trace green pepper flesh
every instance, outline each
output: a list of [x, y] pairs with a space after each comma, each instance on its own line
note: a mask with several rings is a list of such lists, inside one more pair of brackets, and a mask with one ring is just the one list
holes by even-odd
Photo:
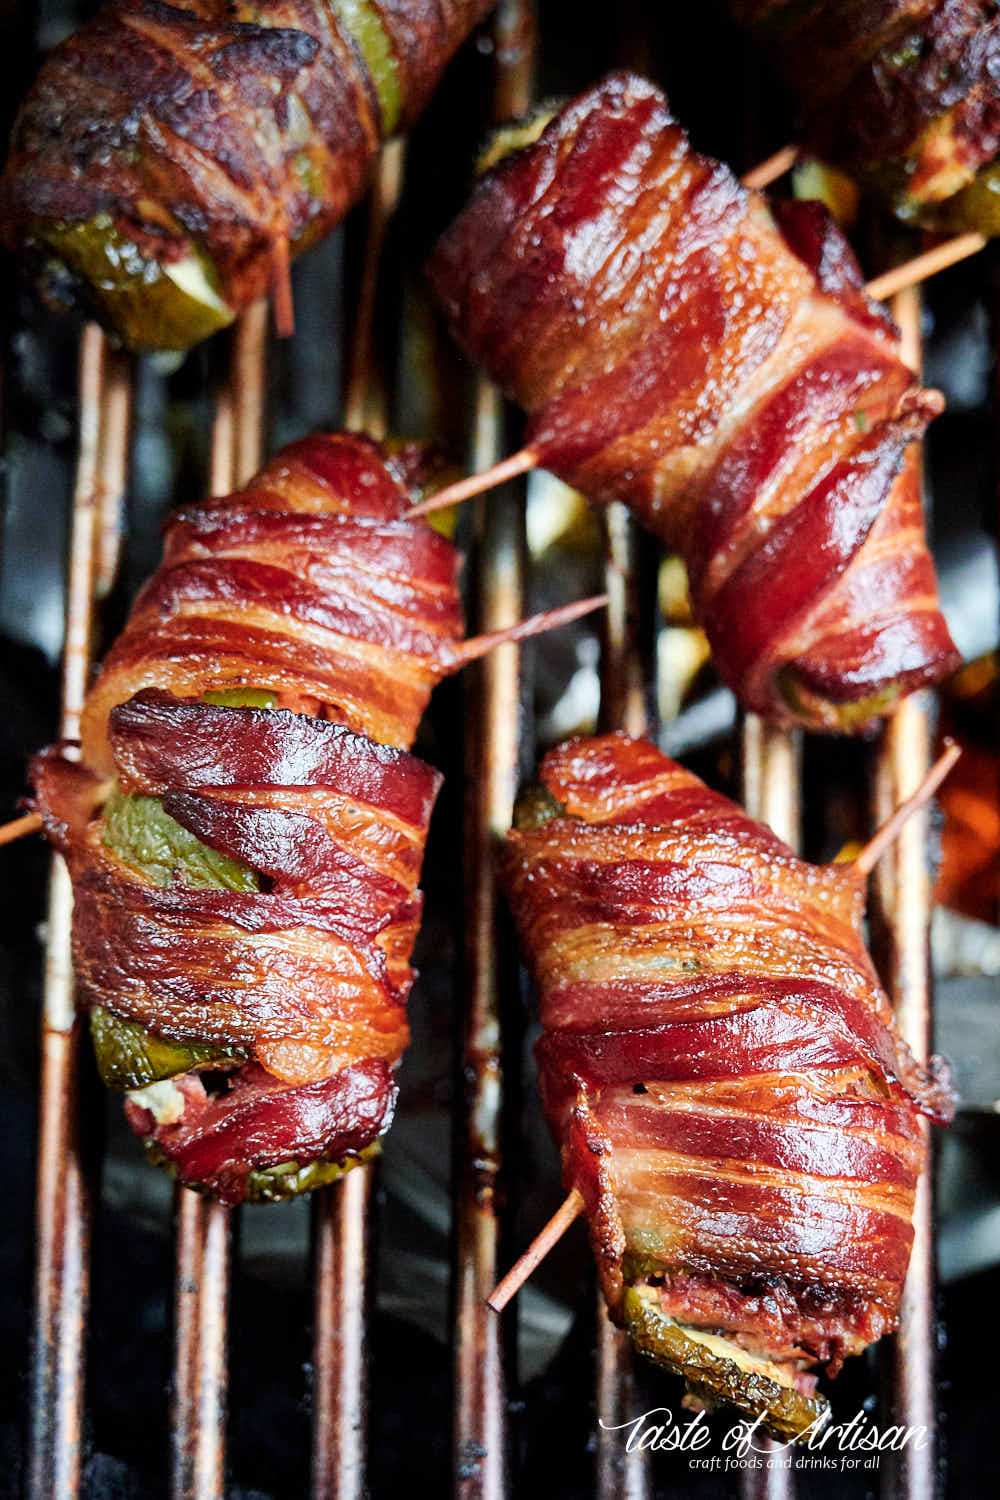
[[169, 264], [151, 258], [113, 222], [110, 215], [101, 213], [86, 221], [66, 222], [38, 220], [31, 226], [31, 237], [41, 252], [44, 270], [50, 275], [61, 270], [85, 284], [103, 319], [132, 350], [184, 350], [234, 321], [235, 313], [222, 298], [214, 266], [205, 252], [193, 247], [187, 256]]
[[250, 1172], [246, 1181], [246, 1202], [256, 1204], [281, 1202], [339, 1180], [355, 1167], [373, 1159], [380, 1153], [380, 1144], [377, 1140], [356, 1154], [334, 1161], [321, 1158], [301, 1166], [294, 1160]]
[[354, 39], [360, 49], [374, 85], [380, 106], [383, 138], [391, 136], [396, 129], [402, 115], [402, 92], [397, 61], [390, 39], [377, 10], [368, 0], [330, 0], [331, 7], [339, 22]]
[[656, 1364], [684, 1377], [691, 1394], [709, 1406], [728, 1403], [761, 1420], [764, 1428], [783, 1442], [795, 1441], [825, 1419], [830, 1407], [823, 1397], [809, 1397], [758, 1372], [745, 1369], [734, 1359], [723, 1358], [694, 1336], [696, 1330], [687, 1331], [659, 1308], [654, 1291], [628, 1285], [624, 1292], [623, 1309], [626, 1329], [636, 1349]]
[[966, 187], [939, 205], [936, 211], [922, 216], [923, 221], [944, 232], [955, 233], [973, 230], [990, 237], [1000, 236], [1000, 162], [991, 162], [979, 170]]
[[201, 701], [214, 706], [255, 708], [269, 710], [276, 707], [278, 700], [278, 694], [272, 690], [243, 687], [204, 692]]
[[570, 816], [565, 807], [541, 783], [534, 783], [523, 790], [518, 797], [514, 810], [513, 821], [514, 828], [519, 831], [534, 831], [550, 821]]
[[195, 888], [253, 892], [260, 890], [260, 878], [253, 869], [241, 861], [210, 848], [166, 813], [159, 798], [123, 792], [118, 785], [112, 790], [104, 809], [104, 842], [120, 860], [162, 888], [176, 882]]
[[785, 666], [778, 675], [779, 691], [787, 704], [795, 713], [826, 728], [846, 733], [854, 732], [887, 713], [901, 695], [902, 689], [897, 683], [890, 683], [876, 692], [857, 699], [838, 702], [823, 698], [806, 688], [792, 666]]
[[89, 1022], [98, 1070], [105, 1087], [122, 1092], [133, 1091], [187, 1072], [197, 1067], [228, 1065], [246, 1058], [246, 1051], [239, 1048], [181, 1042], [159, 1037], [139, 1023], [120, 1017], [103, 1007], [95, 1007], [90, 1013]]

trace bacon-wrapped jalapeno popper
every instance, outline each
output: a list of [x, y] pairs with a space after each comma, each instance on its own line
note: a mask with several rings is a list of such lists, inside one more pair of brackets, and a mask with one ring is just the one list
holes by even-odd
[[729, 11], [762, 44], [799, 108], [803, 141], [821, 158], [841, 166], [889, 201], [901, 216], [941, 227], [975, 229], [990, 236], [1000, 232], [1000, 20], [994, 0], [855, 0], [847, 5], [829, 0], [728, 0]]
[[130, 1124], [180, 1179], [231, 1202], [285, 1197], [329, 1180], [369, 1150], [390, 1122], [397, 1093], [392, 1074], [408, 1039], [405, 1004], [413, 978], [409, 960], [422, 906], [417, 881], [439, 774], [406, 752], [433, 686], [489, 640], [463, 644], [457, 550], [425, 523], [407, 520], [409, 457], [392, 460], [366, 437], [343, 435], [309, 438], [284, 449], [242, 491], [181, 509], [169, 521], [163, 561], [140, 595], [85, 702], [79, 759], [59, 745], [35, 758], [32, 782], [47, 834], [67, 858], [74, 889], [73, 957], [104, 1080], [126, 1094]]
[[818, 204], [773, 204], [741, 186], [726, 167], [695, 153], [655, 87], [633, 75], [613, 74], [558, 113], [536, 141], [489, 170], [433, 254], [429, 275], [460, 343], [531, 414], [526, 443], [539, 462], [598, 502], [619, 499], [686, 560], [695, 615], [707, 631], [719, 671], [746, 705], [772, 717], [827, 729], [854, 730], [890, 708], [901, 694], [945, 676], [959, 661], [938, 604], [935, 574], [924, 535], [914, 441], [942, 405], [901, 360], [897, 331], [881, 307], [867, 299], [850, 248]]
[[504, 879], [539, 998], [543, 1031], [536, 1052], [546, 1113], [562, 1154], [564, 1182], [583, 1195], [606, 1304], [642, 1352], [686, 1377], [693, 1392], [708, 1401], [733, 1401], [785, 1439], [803, 1431], [824, 1409], [811, 1368], [830, 1371], [893, 1328], [911, 1245], [914, 1192], [924, 1155], [918, 1116], [947, 1120], [954, 1105], [942, 1063], [920, 1068], [894, 1031], [891, 1010], [861, 939], [865, 880], [849, 863], [815, 867], [797, 858], [774, 834], [646, 742], [611, 735], [568, 742], [545, 757], [537, 790], [523, 799], [503, 854]]
[[0, 190], [0, 215], [7, 244], [34, 264], [51, 300], [79, 300], [133, 349], [185, 349], [230, 322], [245, 305], [285, 275], [288, 258], [323, 236], [360, 196], [379, 145], [421, 112], [449, 58], [496, 0], [242, 0], [236, 5], [217, 0], [109, 0], [92, 21], [58, 47], [44, 65], [19, 114]]

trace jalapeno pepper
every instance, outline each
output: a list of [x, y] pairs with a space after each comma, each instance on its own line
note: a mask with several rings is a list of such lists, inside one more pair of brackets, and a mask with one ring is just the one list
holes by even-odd
[[704, 1330], [683, 1327], [661, 1310], [654, 1287], [626, 1286], [623, 1301], [624, 1323], [635, 1348], [658, 1365], [684, 1377], [691, 1394], [709, 1406], [729, 1403], [753, 1417], [760, 1417], [765, 1428], [782, 1441], [793, 1441], [824, 1418], [829, 1405], [822, 1397], [809, 1397], [765, 1373], [767, 1362], [755, 1359], [731, 1342]]
[[[128, 794], [116, 786], [104, 807], [103, 842], [126, 864], [157, 885], [166, 886], [176, 880], [195, 887], [251, 891], [259, 890], [259, 876], [248, 866], [205, 845], [166, 813], [159, 798]], [[90, 1024], [97, 1064], [103, 1083], [112, 1088], [128, 1092], [180, 1074], [199, 1066], [227, 1064], [247, 1057], [245, 1049], [177, 1041], [159, 1036], [137, 1022], [117, 1016], [101, 1006], [91, 1011]], [[268, 690], [244, 689], [206, 694], [205, 700], [230, 706], [271, 707], [277, 696]]]
[[95, 1007], [90, 1014], [90, 1028], [98, 1070], [103, 1083], [109, 1088], [123, 1092], [135, 1090], [189, 1071], [195, 1067], [229, 1065], [247, 1056], [246, 1052], [238, 1048], [181, 1042], [159, 1037], [138, 1023], [115, 1015], [104, 1007]]
[[60, 280], [67, 277], [77, 291], [82, 288], [95, 313], [114, 331], [126, 346], [137, 351], [184, 349], [234, 321], [235, 312], [220, 295], [216, 274], [208, 255], [194, 248], [175, 261], [158, 261], [151, 258], [105, 213], [79, 223], [35, 221], [30, 238], [42, 263], [43, 280], [58, 294]]
[[552, 820], [569, 816], [565, 807], [539, 782], [525, 789], [518, 798], [514, 811], [513, 826], [520, 831], [532, 831]]
[[257, 874], [242, 862], [208, 847], [164, 811], [161, 801], [155, 797], [129, 794], [115, 787], [104, 807], [104, 842], [122, 861], [158, 886], [167, 886], [176, 881], [201, 889], [214, 888], [242, 891], [255, 891], [261, 888]]
[[339, 1180], [355, 1167], [380, 1155], [380, 1143], [375, 1141], [357, 1154], [337, 1162], [320, 1159], [301, 1166], [294, 1160], [251, 1172], [247, 1177], [245, 1201], [258, 1204], [281, 1202]]
[[779, 673], [778, 682], [782, 697], [798, 715], [805, 716], [831, 730], [850, 733], [885, 715], [902, 694], [900, 684], [890, 683], [872, 694], [859, 698], [840, 702], [825, 698], [807, 687], [792, 667], [786, 667]]

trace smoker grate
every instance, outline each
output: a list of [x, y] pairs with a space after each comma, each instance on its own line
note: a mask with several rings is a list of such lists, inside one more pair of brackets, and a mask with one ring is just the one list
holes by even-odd
[[[89, 1301], [91, 1186], [84, 1158], [78, 1102], [80, 1027], [75, 1016], [69, 938], [72, 895], [68, 874], [60, 858], [53, 859], [50, 881], [42, 1025], [42, 1052], [36, 1223], [37, 1245], [34, 1320], [34, 1360], [30, 1392], [28, 1484], [32, 1495], [74, 1495], [80, 1477], [84, 1347]], [[79, 455], [72, 516], [62, 688], [61, 734], [68, 739], [77, 737], [91, 654], [91, 633], [96, 592], [113, 571], [112, 539], [124, 480], [129, 414], [129, 378], [123, 362], [109, 355], [102, 333], [91, 324], [82, 335], [79, 365]]]
[[[460, 1066], [466, 1085], [457, 1100], [458, 1162], [454, 1201], [453, 1489], [464, 1500], [499, 1500], [519, 1492], [509, 1409], [514, 1315], [498, 1320], [483, 1303], [501, 1268], [503, 1064], [518, 1053], [519, 1038], [506, 1035], [492, 851], [496, 836], [509, 825], [520, 769], [535, 756], [524, 740], [519, 650], [508, 644], [471, 670], [466, 756], [469, 785], [465, 826], [467, 958]], [[74, 1018], [69, 950], [70, 888], [58, 857], [51, 874], [45, 975], [37, 1207], [37, 1243], [28, 1479], [31, 1497], [72, 1497], [80, 1492], [92, 1197], [86, 1123], [78, 1108], [80, 1029]], [[360, 1500], [366, 1492], [366, 1354], [373, 1168], [364, 1166], [314, 1197], [312, 1239], [314, 1314], [311, 1493], [318, 1500]], [[175, 1500], [219, 1500], [226, 1487], [227, 1316], [232, 1249], [231, 1212], [182, 1188], [175, 1197], [174, 1347], [170, 1491]], [[72, 514], [61, 733], [74, 738], [88, 672], [93, 614], [114, 576], [129, 455], [132, 367], [89, 325], [82, 334], [79, 359], [79, 450]], [[888, 980], [904, 1035], [918, 1056], [926, 1056], [930, 1008], [926, 960], [930, 891], [925, 859], [926, 817], [917, 817], [880, 869], [875, 891], [889, 934]], [[604, 517], [608, 613], [602, 659], [603, 726], [649, 731], [645, 686], [653, 675], [637, 592], [648, 586], [631, 521], [619, 506]], [[257, 304], [243, 317], [234, 335], [229, 379], [218, 396], [212, 436], [210, 488], [222, 494], [252, 474], [261, 456], [267, 369], [267, 309]], [[934, 1430], [932, 1203], [925, 1177], [901, 1329], [890, 1350], [892, 1419]], [[373, 353], [379, 250], [403, 180], [403, 148], [394, 144], [385, 151], [373, 190], [348, 371], [345, 423], [385, 433], [387, 405]], [[473, 562], [479, 630], [501, 629], [522, 614], [527, 590], [522, 505], [509, 487], [479, 502]], [[798, 843], [801, 738], [747, 719], [741, 739], [746, 806], [793, 844]], [[927, 703], [911, 698], [896, 715], [875, 751], [873, 821], [914, 789], [928, 764], [930, 736]], [[530, 100], [535, 15], [530, 0], [503, 0], [495, 22], [495, 119], [521, 113]], [[595, 1406], [609, 1425], [636, 1411], [627, 1343], [598, 1310]], [[644, 1500], [654, 1492], [650, 1467], [642, 1455], [625, 1456], [620, 1434], [601, 1431], [595, 1444], [594, 1489], [600, 1500]], [[470, 462], [479, 469], [505, 450], [505, 412], [496, 391], [479, 381], [472, 420]], [[883, 1473], [889, 1494], [924, 1500], [935, 1493], [936, 1454], [907, 1448], [903, 1465]], [[795, 1479], [778, 1466], [747, 1480], [747, 1495], [787, 1496]], [[895, 308], [916, 352], [919, 316], [916, 295], [902, 293]]]

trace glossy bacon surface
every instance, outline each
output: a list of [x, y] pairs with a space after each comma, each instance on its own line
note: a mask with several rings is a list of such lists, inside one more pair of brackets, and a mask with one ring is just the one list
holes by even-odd
[[923, 1072], [894, 1033], [891, 1011], [862, 942], [863, 881], [849, 865], [813, 866], [798, 859], [772, 833], [646, 742], [614, 736], [567, 742], [542, 763], [543, 816], [530, 817], [508, 835], [503, 860], [506, 885], [539, 999], [543, 1033], [536, 1050], [544, 1102], [562, 1157], [565, 1186], [583, 1193], [602, 1282], [612, 1315], [620, 1318], [626, 1285], [651, 1281], [663, 1311], [687, 1328], [721, 1331], [758, 1358], [830, 1367], [892, 1328], [909, 1255], [914, 1188], [923, 1162], [918, 1112], [945, 1121], [954, 1106], [942, 1066]]
[[745, 191], [726, 168], [694, 152], [657, 89], [637, 76], [614, 74], [559, 112], [538, 140], [489, 171], [434, 253], [430, 277], [460, 342], [531, 415], [526, 442], [542, 463], [599, 503], [618, 498], [687, 562], [694, 611], [708, 633], [719, 670], [747, 706], [776, 718], [830, 728], [854, 728], [884, 710], [890, 696], [938, 679], [956, 664], [924, 535], [915, 458], [906, 454], [941, 404], [901, 361], [896, 331], [882, 310], [865, 298], [857, 265], [840, 233], [813, 204], [770, 209], [761, 195]]
[[160, 687], [181, 698], [251, 687], [274, 689], [284, 707], [329, 718], [386, 745], [409, 747], [435, 683], [458, 666], [463, 624], [457, 581], [461, 558], [454, 546], [428, 526], [403, 519], [414, 500], [407, 486], [407, 455], [389, 461], [377, 444], [359, 434], [308, 437], [285, 448], [240, 492], [180, 509], [168, 521], [163, 562], [138, 596], [124, 630], [110, 649], [85, 705], [81, 730], [85, 763], [106, 775], [113, 769], [106, 730], [112, 707], [147, 687]]
[[[81, 998], [171, 1040], [236, 1048], [251, 1061], [239, 1069], [232, 1088], [242, 1106], [269, 1107], [254, 1148], [214, 1161], [220, 1124], [213, 1117], [209, 1144], [187, 1108], [181, 1123], [155, 1130], [155, 1138], [184, 1176], [209, 1163], [208, 1181], [220, 1192], [223, 1164], [230, 1193], [238, 1191], [237, 1159], [246, 1169], [289, 1158], [335, 1157], [368, 1144], [388, 1125], [395, 1097], [391, 1071], [408, 1041], [404, 1004], [413, 978], [408, 961], [420, 917], [417, 883], [438, 775], [405, 752], [386, 748], [322, 720], [275, 711], [216, 707], [148, 690], [116, 708], [111, 714], [111, 744], [125, 789], [162, 798], [164, 810], [208, 846], [250, 864], [266, 878], [266, 890], [248, 892], [154, 885], [130, 868], [103, 839], [100, 821], [89, 817], [101, 793], [95, 775], [53, 750], [35, 760], [33, 779], [48, 834], [67, 858], [74, 887], [73, 957]], [[345, 1104], [353, 1099], [366, 1105], [361, 1125]], [[223, 1110], [232, 1131], [234, 1101], [228, 1092]], [[308, 1126], [295, 1115], [309, 1101]], [[149, 1120], [132, 1116], [152, 1136]]]
[[[395, 1101], [394, 1069], [408, 1040], [405, 1005], [413, 977], [409, 959], [420, 916], [419, 875], [429, 819], [440, 777], [405, 750], [434, 683], [457, 664], [462, 627], [455, 548], [423, 523], [400, 519], [410, 502], [406, 457], [394, 463], [363, 436], [309, 438], [281, 452], [243, 492], [180, 510], [168, 525], [164, 561], [139, 598], [86, 701], [81, 760], [57, 746], [35, 758], [32, 783], [48, 836], [67, 858], [74, 889], [73, 955], [82, 1003], [161, 1041], [210, 1049], [225, 1089], [205, 1089], [200, 1068], [185, 1066], [160, 1118], [139, 1093], [126, 1105], [131, 1122], [183, 1178], [239, 1202], [252, 1172], [288, 1162], [351, 1160], [389, 1126]], [[128, 795], [156, 799], [163, 812], [204, 846], [256, 872], [252, 888], [205, 888], [178, 877], [160, 885], [115, 847], [102, 811], [111, 777]], [[201, 701], [211, 691], [272, 693], [274, 708], [234, 707]]]
[[[276, 246], [305, 247], [337, 223], [362, 192], [370, 165], [382, 141], [419, 114], [450, 57], [495, 0], [243, 0], [235, 5], [219, 0], [108, 0], [94, 19], [58, 47], [43, 67], [19, 115], [0, 194], [6, 243], [42, 264], [55, 253], [92, 283], [90, 297], [132, 273], [163, 291], [161, 270], [194, 255], [222, 303], [221, 318], [226, 322], [273, 281]], [[118, 331], [131, 344], [184, 348], [208, 331], [144, 320], [144, 336], [135, 336], [125, 309]], [[110, 249], [97, 269], [98, 246], [68, 239], [67, 230], [96, 225]]]

